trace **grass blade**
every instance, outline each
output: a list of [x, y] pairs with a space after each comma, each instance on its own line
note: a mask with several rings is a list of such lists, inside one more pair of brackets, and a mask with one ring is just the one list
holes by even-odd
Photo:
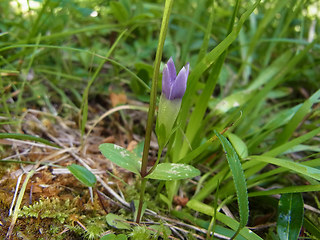
[[[214, 208], [197, 200], [193, 199], [186, 203], [188, 207], [194, 210], [210, 216], [213, 216], [215, 211]], [[222, 222], [224, 224], [234, 230], [235, 230], [239, 229], [240, 223], [233, 219], [219, 212], [217, 212], [216, 216], [218, 221]], [[259, 236], [247, 228], [245, 227], [240, 231], [240, 235], [244, 237], [245, 239], [250, 240], [263, 240]]]
[[276, 189], [268, 190], [266, 191], [252, 192], [248, 194], [249, 197], [266, 196], [279, 194], [294, 193], [312, 192], [316, 192], [320, 191], [320, 184], [318, 185], [311, 185], [293, 186]]
[[310, 98], [306, 100], [303, 104], [294, 115], [291, 119], [286, 125], [282, 132], [277, 136], [279, 136], [274, 146], [278, 146], [288, 141], [290, 137], [291, 137], [295, 130], [310, 111], [313, 104], [317, 102], [320, 96], [320, 90], [317, 91], [317, 92], [313, 94]]
[[270, 157], [264, 156], [252, 156], [251, 155], [250, 160], [256, 161], [260, 161], [271, 164], [275, 164], [274, 165], [283, 167], [298, 173], [302, 174], [320, 181], [320, 171], [319, 169], [300, 164], [300, 163], [295, 162], [288, 160], [277, 158]]
[[15, 133], [0, 133], [0, 139], [4, 139], [6, 138], [10, 139], [27, 140], [39, 142], [47, 145], [55, 147], [60, 148], [59, 146], [45, 139], [38, 137], [33, 136], [31, 135]]

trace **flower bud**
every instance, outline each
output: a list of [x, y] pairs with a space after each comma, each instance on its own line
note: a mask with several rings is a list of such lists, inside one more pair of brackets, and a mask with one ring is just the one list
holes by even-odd
[[158, 140], [159, 147], [162, 148], [166, 145], [170, 137], [173, 132], [172, 129], [178, 115], [181, 105], [182, 98], [186, 90], [186, 86], [189, 72], [189, 62], [184, 66], [177, 75], [174, 63], [171, 57], [168, 62], [165, 66], [163, 70], [162, 85], [162, 93], [160, 98], [158, 114], [156, 129]]

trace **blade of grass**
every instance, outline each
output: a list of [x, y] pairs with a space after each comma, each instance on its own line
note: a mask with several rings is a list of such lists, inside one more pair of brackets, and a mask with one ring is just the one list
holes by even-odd
[[[261, 180], [271, 178], [272, 176], [276, 176], [281, 173], [288, 171], [288, 169], [286, 168], [280, 167], [270, 171], [257, 175], [254, 177], [249, 179], [247, 182], [248, 185], [255, 186], [253, 185]], [[313, 159], [313, 160], [301, 162], [301, 164], [306, 166], [313, 167], [318, 167], [320, 164], [320, 159]]]
[[276, 74], [280, 72], [285, 64], [287, 64], [290, 59], [291, 57], [292, 59], [292, 54], [290, 50], [289, 50], [280, 55], [276, 60], [274, 60], [272, 64], [261, 71], [259, 75], [255, 79], [249, 86], [247, 89], [247, 91], [251, 91], [256, 90], [263, 86], [265, 84], [269, 82]]
[[[210, 216], [214, 216], [214, 208], [197, 200], [193, 199], [186, 203], [188, 207], [194, 210]], [[235, 220], [219, 212], [217, 212], [216, 217], [217, 215], [217, 220], [221, 222], [229, 227], [235, 231], [238, 229], [240, 224]], [[240, 235], [247, 239], [248, 240], [263, 240], [259, 236], [247, 228], [245, 227], [240, 231]]]
[[293, 186], [285, 187], [277, 189], [267, 190], [265, 191], [251, 192], [247, 195], [250, 197], [267, 196], [279, 194], [294, 193], [313, 192], [319, 192], [320, 190], [320, 185], [304, 185], [300, 186]]
[[301, 136], [294, 139], [289, 142], [283, 144], [263, 154], [265, 156], [267, 156], [274, 157], [279, 155], [294, 147], [295, 146], [300, 144], [311, 138], [320, 133], [320, 127], [313, 130], [306, 134]]
[[270, 157], [266, 156], [250, 156], [249, 159], [255, 161], [259, 161], [283, 167], [288, 169], [297, 173], [301, 173], [302, 174], [320, 181], [320, 170], [319, 170], [316, 168], [311, 167], [295, 162], [288, 160], [277, 158]]
[[47, 145], [55, 147], [60, 148], [59, 146], [45, 139], [38, 137], [33, 136], [31, 135], [15, 133], [0, 133], [0, 139], [6, 139], [4, 138], [10, 139], [27, 140], [33, 141], [40, 142]]
[[312, 107], [312, 105], [318, 101], [319, 101], [320, 95], [320, 90], [317, 91], [317, 92], [313, 94], [310, 98], [306, 100], [294, 115], [291, 119], [286, 125], [281, 133], [279, 134], [275, 144], [274, 143], [274, 147], [281, 145], [289, 140], [289, 139], [293, 134], [296, 129], [305, 117], [310, 111]]

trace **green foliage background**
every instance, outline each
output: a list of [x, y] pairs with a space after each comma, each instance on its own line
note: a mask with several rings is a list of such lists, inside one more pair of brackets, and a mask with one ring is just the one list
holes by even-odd
[[[265, 214], [264, 209], [276, 209], [278, 204], [270, 200], [274, 194], [301, 192], [306, 205], [318, 207], [320, 174], [319, 141], [320, 125], [319, 110], [320, 66], [319, 19], [320, 5], [318, 0], [265, 0], [261, 1], [207, 0], [176, 0], [174, 2], [162, 59], [164, 64], [172, 55], [178, 69], [190, 61], [190, 74], [187, 91], [178, 120], [179, 129], [170, 141], [165, 161], [191, 164], [202, 170], [201, 178], [197, 180], [196, 190], [189, 196], [191, 200], [182, 215], [172, 212], [177, 217], [207, 229], [212, 216], [224, 224], [216, 225], [216, 231], [231, 237], [239, 224], [218, 211], [225, 204], [238, 214], [236, 190], [224, 152], [214, 133], [227, 130], [226, 135], [237, 153], [241, 162], [247, 184], [250, 207], [249, 225], [253, 226], [257, 217]], [[147, 103], [149, 98], [154, 61], [163, 11], [164, 1], [121, 0], [117, 1], [97, 0], [71, 0], [17, 1], [1, 0], [0, 5], [0, 134], [19, 132], [25, 109], [38, 109], [74, 122], [84, 134], [86, 121], [94, 118], [89, 106], [100, 105], [107, 109], [110, 105], [106, 99], [113, 92], [124, 92], [129, 99]], [[320, 236], [317, 226], [320, 217], [307, 209], [304, 214], [305, 235], [315, 238]], [[167, 183], [159, 187], [158, 201], [164, 201], [170, 206], [179, 186], [191, 188], [183, 183], [176, 185]], [[277, 239], [275, 226], [257, 232], [263, 239]], [[200, 217], [205, 223], [189, 218], [195, 211], [203, 213]], [[245, 228], [240, 233], [243, 238], [250, 239], [249, 230]], [[133, 133], [143, 136], [145, 130], [133, 127]], [[4, 156], [7, 149], [1, 146], [1, 152]], [[236, 2], [240, 10], [235, 11]], [[237, 13], [233, 24], [233, 13]], [[275, 216], [269, 221], [277, 221]]]

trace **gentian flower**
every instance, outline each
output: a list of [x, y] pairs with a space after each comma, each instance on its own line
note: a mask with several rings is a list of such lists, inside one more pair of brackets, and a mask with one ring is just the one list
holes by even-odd
[[163, 69], [162, 84], [162, 93], [160, 97], [159, 107], [157, 120], [156, 127], [156, 131], [158, 140], [159, 148], [163, 148], [167, 143], [172, 133], [174, 132], [173, 127], [179, 112], [181, 106], [182, 98], [186, 90], [187, 80], [189, 72], [189, 62], [184, 66], [177, 75], [174, 63], [171, 57]]
[[171, 100], [178, 99], [182, 99], [183, 96], [186, 90], [187, 78], [188, 78], [189, 70], [189, 63], [186, 64], [180, 71], [178, 75], [176, 75], [176, 71], [174, 63], [171, 57], [165, 66], [163, 70], [162, 87], [162, 92], [166, 97], [167, 99]]

